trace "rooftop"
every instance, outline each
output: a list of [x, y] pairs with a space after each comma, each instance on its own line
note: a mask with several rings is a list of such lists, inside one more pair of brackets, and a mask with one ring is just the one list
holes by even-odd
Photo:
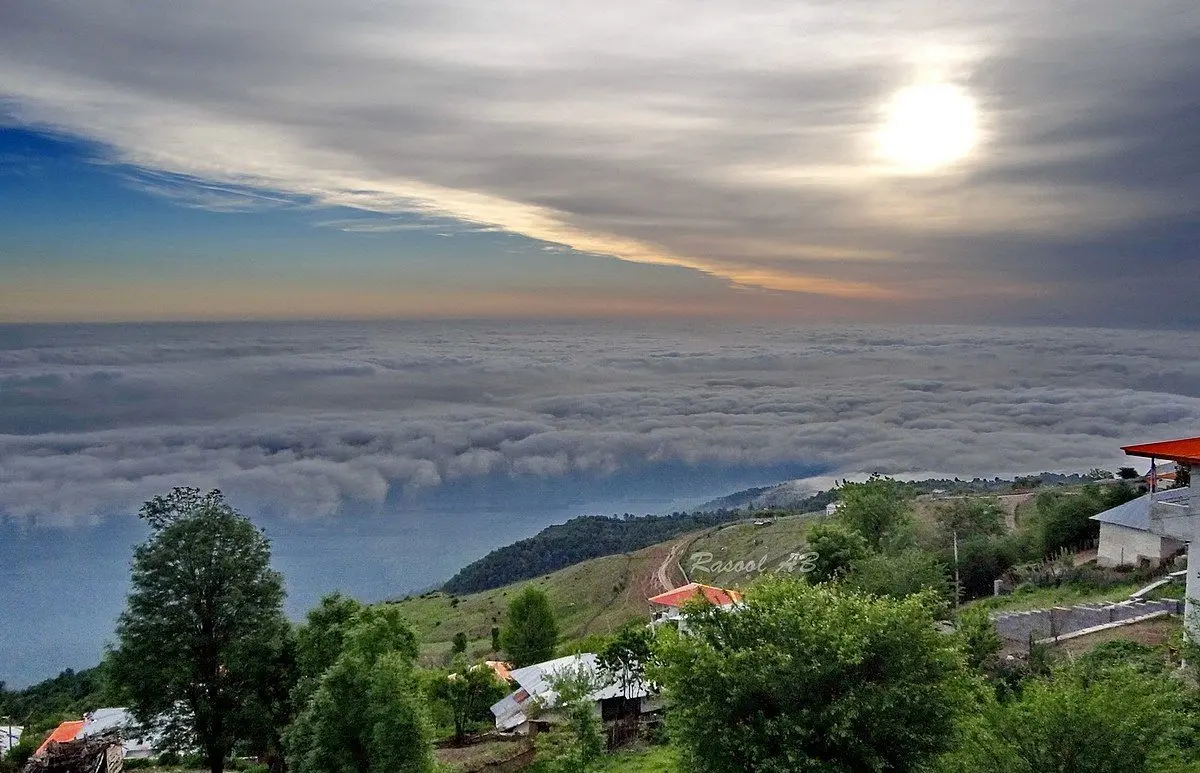
[[741, 602], [742, 596], [737, 591], [727, 590], [694, 582], [647, 599], [652, 603], [664, 606], [678, 608], [699, 595], [703, 595], [709, 602], [717, 606], [726, 606]]
[[1200, 464], [1200, 437], [1180, 439], [1141, 444], [1122, 447], [1123, 451], [1128, 455], [1157, 459], [1164, 459], [1187, 464]]
[[1164, 501], [1169, 502], [1186, 501], [1190, 493], [1189, 488], [1163, 490], [1153, 496], [1147, 494], [1095, 515], [1091, 518], [1103, 523], [1107, 523], [1143, 531], [1150, 532], [1150, 519], [1151, 505], [1153, 501]]

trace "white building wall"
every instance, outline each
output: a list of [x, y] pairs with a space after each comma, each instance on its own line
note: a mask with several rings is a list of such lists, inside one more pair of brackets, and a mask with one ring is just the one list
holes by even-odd
[[1098, 554], [1097, 559], [1100, 566], [1135, 565], [1144, 558], [1154, 563], [1158, 563], [1183, 548], [1184, 544], [1176, 540], [1156, 535], [1149, 532], [1109, 523], [1102, 523], [1100, 529]]

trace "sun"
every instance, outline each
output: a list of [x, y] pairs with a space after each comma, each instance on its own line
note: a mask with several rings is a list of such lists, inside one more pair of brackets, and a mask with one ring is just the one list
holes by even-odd
[[951, 166], [969, 156], [978, 144], [978, 114], [975, 100], [963, 88], [947, 83], [929, 83], [906, 87], [894, 95], [885, 106], [883, 122], [876, 136], [877, 148], [880, 155], [902, 171], [910, 173], [932, 173]]

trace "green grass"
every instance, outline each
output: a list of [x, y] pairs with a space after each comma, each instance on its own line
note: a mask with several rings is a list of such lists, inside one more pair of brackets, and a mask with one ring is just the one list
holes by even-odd
[[[756, 527], [752, 522], [729, 524], [709, 530], [693, 541], [679, 556], [679, 560], [691, 581], [724, 587], [743, 588], [762, 573], [724, 569], [731, 563], [746, 562], [764, 563], [767, 572], [774, 572], [791, 552], [803, 552], [806, 544], [805, 536], [808, 528], [824, 514], [809, 514], [776, 517], [772, 524]], [[698, 563], [692, 558], [705, 552], [712, 555], [712, 561]], [[705, 571], [705, 566], [722, 571]]]
[[970, 602], [970, 606], [979, 607], [995, 612], [1023, 611], [1058, 606], [1067, 606], [1088, 602], [1112, 602], [1125, 600], [1133, 592], [1144, 586], [1145, 582], [1130, 582], [1118, 584], [1102, 589], [1087, 586], [1069, 585], [1047, 588], [1022, 589], [1014, 593], [998, 597], [991, 597]]
[[677, 769], [678, 762], [674, 749], [668, 746], [655, 746], [638, 749], [622, 750], [606, 756], [596, 769], [597, 773], [668, 773]]

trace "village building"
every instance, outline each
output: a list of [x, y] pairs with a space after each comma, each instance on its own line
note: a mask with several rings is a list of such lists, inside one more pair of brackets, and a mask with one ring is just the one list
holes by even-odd
[[648, 599], [655, 608], [652, 614], [651, 626], [666, 624], [681, 626], [683, 622], [682, 608], [689, 602], [700, 596], [713, 605], [726, 610], [734, 608], [742, 602], [742, 597], [739, 592], [693, 582], [675, 589], [662, 593]]
[[511, 677], [519, 688], [491, 707], [497, 730], [527, 735], [566, 722], [565, 714], [557, 709], [558, 696], [553, 685], [557, 679], [582, 674], [599, 687], [586, 696], [592, 704], [595, 716], [605, 722], [659, 711], [662, 707], [661, 700], [649, 686], [639, 680], [623, 680], [606, 675], [600, 667], [598, 656], [593, 653], [582, 653], [512, 670]]
[[44, 756], [52, 743], [64, 743], [115, 732], [120, 735], [125, 759], [142, 759], [156, 756], [153, 738], [141, 737], [136, 721], [127, 708], [102, 708], [85, 715], [83, 719], [62, 722], [47, 738], [35, 752], [34, 757]]
[[1167, 502], [1186, 502], [1189, 496], [1189, 489], [1168, 489], [1170, 490], [1145, 495], [1095, 515], [1092, 519], [1100, 523], [1097, 563], [1103, 567], [1148, 565], [1157, 566], [1184, 552], [1185, 543], [1166, 535], [1154, 532], [1151, 527], [1151, 506], [1154, 501]]

